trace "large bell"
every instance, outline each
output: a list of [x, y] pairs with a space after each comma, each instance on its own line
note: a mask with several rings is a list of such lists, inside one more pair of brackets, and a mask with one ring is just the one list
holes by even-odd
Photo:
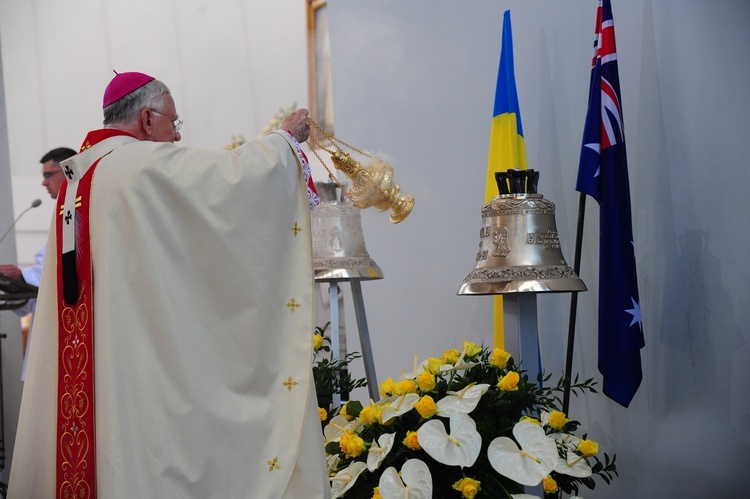
[[344, 197], [344, 191], [334, 182], [314, 182], [321, 201], [311, 212], [312, 245], [315, 281], [349, 280], [353, 279], [366, 280], [383, 279], [383, 273], [379, 266], [371, 259], [367, 251], [361, 225], [360, 211], [349, 199]]
[[532, 170], [518, 172], [510, 170], [506, 173], [496, 174], [500, 194], [483, 206], [479, 248], [474, 269], [464, 280], [458, 292], [459, 295], [476, 295], [533, 292], [560, 292], [587, 291], [586, 286], [577, 275], [567, 264], [562, 254], [555, 219], [555, 204], [536, 192], [538, 173]]

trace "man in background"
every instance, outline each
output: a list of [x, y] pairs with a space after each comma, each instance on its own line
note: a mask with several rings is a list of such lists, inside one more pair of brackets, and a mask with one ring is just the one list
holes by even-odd
[[322, 498], [330, 495], [312, 372], [313, 292], [314, 287], [309, 209], [317, 200], [300, 143], [308, 138], [310, 126], [307, 110], [295, 110], [283, 122], [280, 130], [227, 152], [177, 147], [182, 122], [167, 85], [143, 73], [116, 74], [104, 93], [104, 128], [89, 132], [79, 154], [61, 164], [68, 179], [60, 194], [63, 209], [56, 213], [38, 301], [34, 338], [22, 401], [9, 485], [9, 499], [56, 497], [223, 499]]
[[[65, 177], [60, 166], [61, 162], [75, 155], [77, 151], [64, 147], [60, 147], [47, 152], [41, 159], [43, 180], [42, 185], [46, 188], [52, 199], [56, 199], [64, 181]], [[41, 247], [34, 257], [36, 264], [23, 269], [11, 264], [0, 264], [0, 273], [18, 281], [22, 281], [39, 287], [46, 248], [46, 244]], [[24, 317], [33, 312], [37, 301], [33, 299], [13, 311], [20, 317]], [[25, 379], [28, 357], [28, 343], [30, 339], [31, 327], [28, 327], [28, 334], [24, 342], [24, 361], [21, 380]]]

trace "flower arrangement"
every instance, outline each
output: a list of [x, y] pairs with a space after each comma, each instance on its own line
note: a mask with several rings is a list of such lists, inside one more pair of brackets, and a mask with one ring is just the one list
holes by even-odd
[[283, 121], [287, 116], [297, 108], [296, 102], [287, 108], [280, 108], [267, 122], [264, 126], [260, 133], [258, 137], [264, 136], [280, 128]]
[[[490, 350], [464, 340], [461, 350], [446, 350], [441, 357], [428, 358], [420, 364], [415, 360], [412, 372], [402, 374], [398, 381], [390, 378], [379, 384], [382, 400], [364, 406], [356, 401], [345, 402], [336, 415], [321, 412], [333, 498], [389, 499], [406, 497], [415, 498], [502, 498], [529, 499], [535, 497], [524, 493], [524, 486], [541, 486], [545, 499], [558, 498], [562, 492], [577, 494], [581, 485], [594, 490], [596, 475], [608, 483], [617, 473], [614, 457], [604, 453], [603, 463], [598, 457], [598, 444], [585, 436], [573, 436], [580, 424], [559, 411], [560, 397], [564, 389], [563, 379], [553, 386], [545, 386], [551, 376], [541, 376], [533, 382], [507, 352], [498, 348]], [[570, 386], [572, 393], [596, 392], [592, 378], [580, 383], [577, 377]]]
[[[260, 138], [278, 129], [281, 125], [286, 117], [297, 108], [296, 103], [294, 103], [289, 108], [281, 108], [273, 115], [269, 118], [258, 136]], [[233, 135], [228, 142], [226, 142], [223, 148], [226, 150], [232, 150], [242, 145], [248, 141], [243, 134]]]

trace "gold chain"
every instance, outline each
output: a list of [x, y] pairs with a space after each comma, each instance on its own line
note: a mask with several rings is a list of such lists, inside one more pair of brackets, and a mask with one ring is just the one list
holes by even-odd
[[[342, 190], [345, 196], [351, 199], [351, 197], [349, 193], [328, 167], [316, 151], [316, 147], [325, 151], [332, 155], [336, 152], [325, 148], [312, 134], [310, 134], [307, 142], [310, 149], [317, 158], [334, 181]], [[370, 158], [372, 156], [362, 151], [339, 139], [332, 134], [322, 129], [314, 120], [310, 119], [311, 126], [316, 129], [325, 137], [330, 140], [333, 145], [337, 150], [342, 150], [335, 144], [337, 142], [350, 149], [366, 157]], [[309, 144], [311, 140], [314, 144]]]
[[[337, 142], [354, 151], [368, 158], [372, 156], [354, 147], [322, 129], [314, 120], [310, 119], [310, 125], [319, 131], [327, 138], [332, 142], [337, 149], [340, 149], [334, 144]], [[319, 144], [315, 139], [311, 137], [313, 141]], [[333, 154], [331, 151], [325, 150], [330, 153]]]
[[346, 197], [350, 197], [348, 192], [345, 187], [337, 178], [329, 168], [318, 154], [314, 146], [309, 143], [310, 139], [321, 149], [332, 154], [332, 152], [326, 149], [314, 138], [310, 134], [308, 141], [308, 145], [313, 153], [317, 158], [329, 175], [339, 187], [342, 191]]

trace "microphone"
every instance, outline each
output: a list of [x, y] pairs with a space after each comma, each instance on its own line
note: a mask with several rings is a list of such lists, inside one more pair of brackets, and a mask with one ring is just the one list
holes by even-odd
[[0, 244], [2, 242], [21, 217], [27, 212], [33, 208], [39, 207], [42, 203], [41, 199], [37, 199], [32, 202], [30, 206], [21, 212], [0, 238]]

